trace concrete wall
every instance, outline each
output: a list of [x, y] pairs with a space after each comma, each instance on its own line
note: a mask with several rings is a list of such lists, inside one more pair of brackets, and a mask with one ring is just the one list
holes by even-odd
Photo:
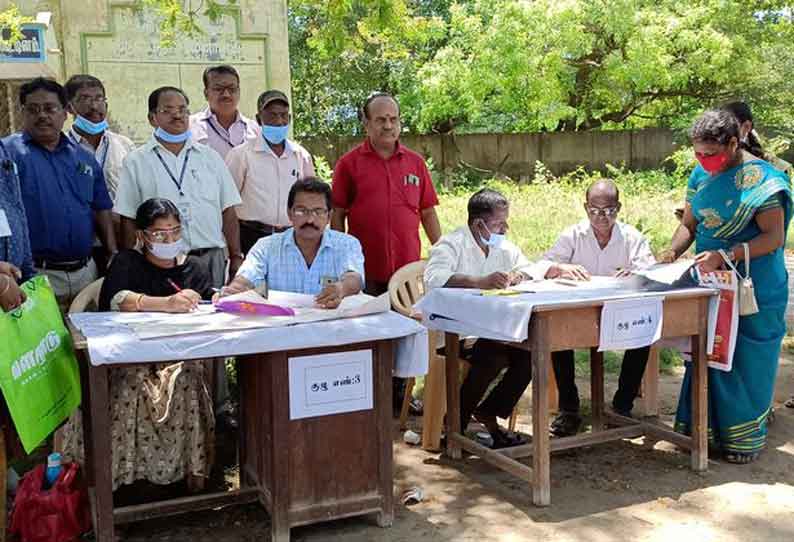
[[[146, 117], [148, 94], [158, 86], [169, 85], [182, 87], [190, 98], [192, 110], [197, 111], [205, 106], [201, 75], [206, 66], [223, 63], [233, 64], [241, 74], [241, 110], [253, 118], [257, 95], [268, 88], [278, 88], [290, 93], [290, 80], [286, 0], [240, 0], [229, 8], [216, 24], [201, 18], [200, 23], [206, 33], [195, 37], [180, 36], [174, 48], [161, 48], [157, 20], [154, 13], [148, 10], [137, 12], [132, 9], [134, 0], [13, 0], [23, 14], [35, 17], [37, 12], [50, 11], [60, 50], [50, 52], [60, 83], [75, 73], [89, 73], [103, 79], [109, 99], [109, 121], [114, 128], [138, 141], [145, 140], [152, 133]], [[0, 11], [10, 5], [10, 0], [0, 0]]]
[[[497, 134], [403, 136], [401, 140], [407, 146], [431, 159], [437, 172], [449, 172], [461, 163], [518, 180], [530, 180], [534, 175], [536, 161], [540, 161], [552, 172], [557, 175], [573, 171], [581, 166], [593, 170], [603, 170], [607, 164], [624, 165], [631, 169], [657, 168], [676, 148], [673, 131], [664, 129], [646, 129], [633, 131], [609, 131]], [[313, 154], [325, 157], [332, 166], [339, 157], [361, 141], [359, 138], [343, 137], [317, 138], [301, 141]]]

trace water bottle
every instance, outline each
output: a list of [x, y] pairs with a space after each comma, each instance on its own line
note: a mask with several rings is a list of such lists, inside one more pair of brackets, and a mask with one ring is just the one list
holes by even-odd
[[47, 461], [47, 466], [45, 474], [46, 487], [45, 490], [51, 488], [58, 478], [62, 468], [61, 464], [62, 458], [61, 454], [57, 452], [49, 454]]

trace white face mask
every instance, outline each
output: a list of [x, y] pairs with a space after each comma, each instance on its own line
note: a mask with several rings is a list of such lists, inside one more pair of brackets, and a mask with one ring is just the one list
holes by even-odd
[[150, 242], [151, 246], [148, 251], [156, 258], [166, 260], [174, 259], [185, 252], [184, 240], [180, 239], [171, 243], [164, 243]]
[[489, 234], [489, 238], [487, 239], [480, 237], [483, 243], [487, 246], [494, 248], [499, 248], [506, 239], [506, 234], [492, 233], [488, 228], [483, 221], [483, 225]]

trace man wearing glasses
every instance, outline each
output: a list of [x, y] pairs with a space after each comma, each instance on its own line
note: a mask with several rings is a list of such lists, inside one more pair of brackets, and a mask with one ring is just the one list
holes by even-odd
[[183, 233], [190, 254], [204, 261], [208, 268], [212, 285], [219, 289], [226, 281], [226, 257], [224, 249], [228, 247], [230, 276], [234, 276], [242, 261], [239, 243], [239, 226], [234, 206], [239, 205], [241, 200], [231, 175], [219, 154], [206, 146], [192, 140], [188, 122], [189, 116], [188, 99], [181, 89], [173, 87], [160, 87], [151, 93], [148, 100], [149, 122], [155, 129], [149, 141], [128, 155], [122, 170], [114, 209], [121, 217], [122, 236], [128, 249], [135, 244], [135, 218], [138, 206], [150, 198], [165, 198], [175, 203], [180, 211]]
[[359, 293], [363, 287], [364, 259], [360, 243], [355, 237], [327, 228], [331, 210], [331, 187], [320, 179], [311, 177], [294, 182], [288, 194], [288, 216], [293, 228], [261, 239], [254, 245], [233, 281], [221, 291], [223, 296], [252, 289], [266, 282], [268, 289], [315, 295], [316, 305], [330, 309], [338, 307], [344, 297]]
[[[74, 121], [67, 135], [70, 139], [94, 155], [103, 172], [110, 197], [115, 200], [123, 159], [136, 147], [128, 137], [109, 131], [107, 121], [108, 103], [102, 81], [90, 75], [79, 74], [71, 77], [64, 86], [68, 102], [67, 111], [73, 115]], [[93, 255], [100, 275], [104, 276], [107, 263], [98, 241], [95, 241]], [[117, 240], [120, 236], [120, 223], [118, 215], [113, 215], [114, 230]]]
[[262, 237], [286, 230], [289, 226], [287, 196], [294, 181], [315, 175], [312, 157], [302, 146], [287, 138], [290, 124], [290, 109], [287, 96], [279, 90], [268, 90], [259, 96], [257, 102], [257, 120], [261, 127], [260, 135], [231, 150], [226, 157], [226, 162], [238, 188], [243, 202], [238, 209], [240, 224], [241, 247], [244, 254], [248, 253], [256, 241]]
[[204, 144], [215, 150], [224, 158], [231, 149], [243, 144], [246, 140], [257, 136], [259, 130], [256, 122], [242, 115], [238, 109], [240, 98], [240, 81], [238, 72], [232, 66], [220, 65], [207, 68], [203, 73], [204, 95], [208, 104], [206, 108], [190, 116], [190, 129], [194, 141]]
[[[586, 281], [593, 275], [623, 277], [630, 275], [632, 271], [647, 267], [655, 263], [647, 240], [636, 228], [616, 220], [621, 207], [618, 187], [610, 180], [603, 179], [595, 182], [587, 189], [585, 207], [589, 219], [572, 226], [563, 231], [556, 243], [534, 267], [532, 275], [536, 277], [557, 278]], [[574, 357], [573, 350], [555, 352], [551, 355], [559, 391], [559, 407], [560, 413], [551, 425], [551, 432], [556, 436], [569, 436], [578, 432], [582, 421], [579, 412], [579, 395], [575, 384]], [[619, 415], [630, 416], [647, 362], [650, 347], [625, 351], [618, 388], [613, 399], [613, 408]]]
[[23, 132], [7, 136], [3, 142], [19, 177], [22, 199], [28, 221], [33, 262], [37, 272], [47, 275], [62, 310], [66, 311], [74, 297], [97, 277], [97, 269], [92, 256], [94, 238], [97, 234], [109, 258], [117, 252], [111, 216], [112, 201], [109, 195], [102, 170], [93, 155], [61, 132], [67, 115], [67, 100], [63, 86], [51, 80], [36, 78], [20, 87], [19, 98], [22, 110]]

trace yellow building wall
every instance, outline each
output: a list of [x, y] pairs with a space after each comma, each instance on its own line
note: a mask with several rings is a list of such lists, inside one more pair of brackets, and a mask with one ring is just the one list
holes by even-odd
[[[49, 64], [57, 69], [60, 83], [77, 73], [88, 73], [101, 79], [106, 87], [109, 103], [109, 121], [113, 129], [139, 142], [146, 140], [152, 131], [147, 120], [147, 99], [150, 92], [159, 86], [170, 85], [182, 88], [190, 98], [192, 112], [206, 106], [203, 94], [202, 72], [208, 66], [229, 63], [239, 71], [241, 79], [241, 111], [249, 117], [254, 117], [257, 95], [270, 88], [277, 88], [289, 94], [290, 82], [286, 0], [241, 0], [226, 9], [223, 16], [214, 23], [203, 17], [198, 20], [205, 33], [197, 36], [178, 35], [175, 47], [162, 47], [156, 14], [150, 10], [136, 10], [132, 0], [15, 0], [22, 14], [35, 17], [37, 12], [48, 11], [53, 12], [52, 23], [60, 50], [48, 51]], [[10, 0], [0, 0], [0, 11], [8, 6]]]

